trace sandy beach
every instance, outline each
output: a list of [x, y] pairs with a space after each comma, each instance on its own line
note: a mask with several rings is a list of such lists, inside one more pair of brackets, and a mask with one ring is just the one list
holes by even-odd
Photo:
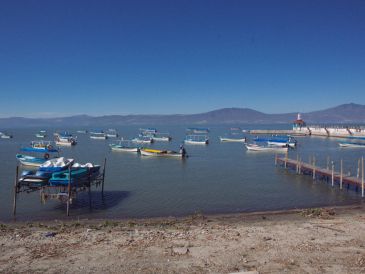
[[217, 216], [203, 216], [198, 214], [182, 218], [164, 218], [129, 220], [103, 220], [57, 221], [26, 223], [0, 223], [0, 273], [234, 273], [238, 272], [265, 273], [365, 273], [365, 206], [348, 206], [346, 207], [297, 210], [257, 213], [247, 213]]

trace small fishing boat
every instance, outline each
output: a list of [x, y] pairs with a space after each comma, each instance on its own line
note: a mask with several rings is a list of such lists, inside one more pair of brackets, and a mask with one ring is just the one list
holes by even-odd
[[157, 129], [155, 128], [141, 128], [139, 129], [143, 135], [149, 134], [153, 134], [157, 133]]
[[1, 136], [2, 139], [9, 139], [13, 138], [13, 135], [12, 135], [8, 133], [2, 133]]
[[223, 142], [244, 142], [244, 143], [246, 142], [246, 138], [233, 138], [223, 137], [219, 137], [220, 141]]
[[75, 138], [70, 134], [66, 132], [62, 134], [59, 134], [56, 138], [56, 142], [55, 140], [56, 145], [61, 146], [72, 146], [77, 144], [76, 138]]
[[204, 135], [186, 135], [184, 142], [186, 144], [191, 144], [196, 145], [194, 144], [201, 145], [207, 145], [209, 143], [209, 139], [208, 136]]
[[155, 141], [161, 141], [168, 142], [172, 140], [171, 135], [170, 137], [169, 133], [156, 133], [152, 135], [152, 139]]
[[343, 148], [365, 148], [365, 143], [360, 143], [346, 142], [343, 142], [339, 143], [339, 146]]
[[46, 131], [44, 130], [42, 130], [40, 131], [34, 135], [38, 138], [44, 138], [48, 135], [46, 135]]
[[154, 142], [153, 138], [152, 138], [148, 136], [142, 136], [134, 138], [131, 141], [135, 143], [144, 144], [150, 144]]
[[82, 134], [86, 134], [89, 132], [86, 130], [77, 130], [77, 133]]
[[98, 131], [96, 131], [90, 132], [90, 137], [91, 139], [102, 140], [106, 140], [108, 137], [105, 133], [104, 131], [100, 130]]
[[127, 152], [132, 152], [136, 153], [139, 152], [139, 147], [138, 147], [131, 145], [132, 141], [130, 140], [121, 140], [120, 139], [119, 144], [110, 144], [110, 147], [112, 151]]
[[209, 129], [207, 128], [187, 128], [186, 131], [190, 133], [197, 134], [207, 134], [209, 133]]
[[118, 137], [118, 133], [117, 132], [115, 129], [108, 129], [107, 133], [106, 131], [106, 136], [109, 138], [116, 138]]
[[21, 151], [26, 152], [30, 152], [34, 154], [39, 153], [45, 154], [42, 157], [29, 155], [19, 154], [16, 155], [16, 159], [20, 162], [21, 165], [25, 166], [38, 167], [44, 163], [48, 160], [49, 160], [51, 154], [56, 153], [59, 157], [58, 153], [59, 151], [51, 145], [51, 142], [42, 142], [34, 141], [31, 143], [31, 147], [27, 147], [21, 148]]
[[180, 152], [173, 151], [169, 150], [163, 150], [153, 149], [141, 148], [140, 151], [141, 155], [145, 156], [149, 156], [166, 157], [170, 157], [183, 158], [187, 156], [185, 152], [185, 150]]
[[270, 137], [257, 137], [253, 140], [256, 142], [266, 142], [269, 146], [273, 146], [284, 147], [288, 146], [293, 148], [296, 147], [297, 143], [297, 142], [293, 137], [289, 136], [272, 136]]
[[248, 151], [258, 151], [275, 152], [280, 152], [284, 153], [288, 151], [288, 147], [269, 146], [262, 146], [255, 144], [245, 144], [246, 147]]

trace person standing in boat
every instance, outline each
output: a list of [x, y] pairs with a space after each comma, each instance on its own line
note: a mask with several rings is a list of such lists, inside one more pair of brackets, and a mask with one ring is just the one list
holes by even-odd
[[183, 145], [180, 145], [180, 149], [179, 152], [184, 158], [186, 154], [186, 151]]

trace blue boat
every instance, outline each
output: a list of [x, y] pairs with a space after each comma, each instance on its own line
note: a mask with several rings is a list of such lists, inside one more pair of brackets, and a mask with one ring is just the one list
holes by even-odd
[[40, 166], [48, 160], [49, 160], [51, 154], [54, 153], [59, 153], [58, 149], [53, 147], [50, 142], [37, 142], [35, 141], [31, 143], [31, 147], [27, 147], [21, 148], [21, 151], [26, 152], [36, 153], [40, 153], [44, 155], [41, 157], [34, 156], [22, 154], [17, 154], [16, 157], [20, 164], [24, 166], [38, 167]]
[[80, 186], [88, 182], [90, 177], [91, 180], [93, 178], [99, 174], [100, 167], [101, 166], [97, 165], [95, 166], [89, 166], [73, 167], [70, 172], [70, 170], [66, 170], [59, 172], [54, 172], [49, 180], [50, 186], [67, 186], [70, 182], [71, 186], [77, 185]]
[[254, 141], [257, 142], [264, 142], [271, 146], [284, 146], [295, 147], [297, 143], [297, 142], [293, 137], [289, 136], [272, 136], [270, 137], [258, 137], [254, 138]]
[[47, 173], [52, 173], [62, 171], [68, 169], [70, 165], [72, 165], [74, 161], [73, 159], [66, 159], [63, 157], [59, 157], [61, 158], [54, 158], [49, 160], [45, 162], [41, 165], [40, 166], [38, 170], [39, 171]]

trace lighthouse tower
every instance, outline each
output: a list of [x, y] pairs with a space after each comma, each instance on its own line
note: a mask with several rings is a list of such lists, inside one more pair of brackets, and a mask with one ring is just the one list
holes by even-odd
[[306, 125], [306, 123], [302, 120], [301, 115], [302, 114], [298, 113], [297, 118], [293, 123], [293, 130], [297, 131], [301, 131], [303, 126], [304, 128]]

